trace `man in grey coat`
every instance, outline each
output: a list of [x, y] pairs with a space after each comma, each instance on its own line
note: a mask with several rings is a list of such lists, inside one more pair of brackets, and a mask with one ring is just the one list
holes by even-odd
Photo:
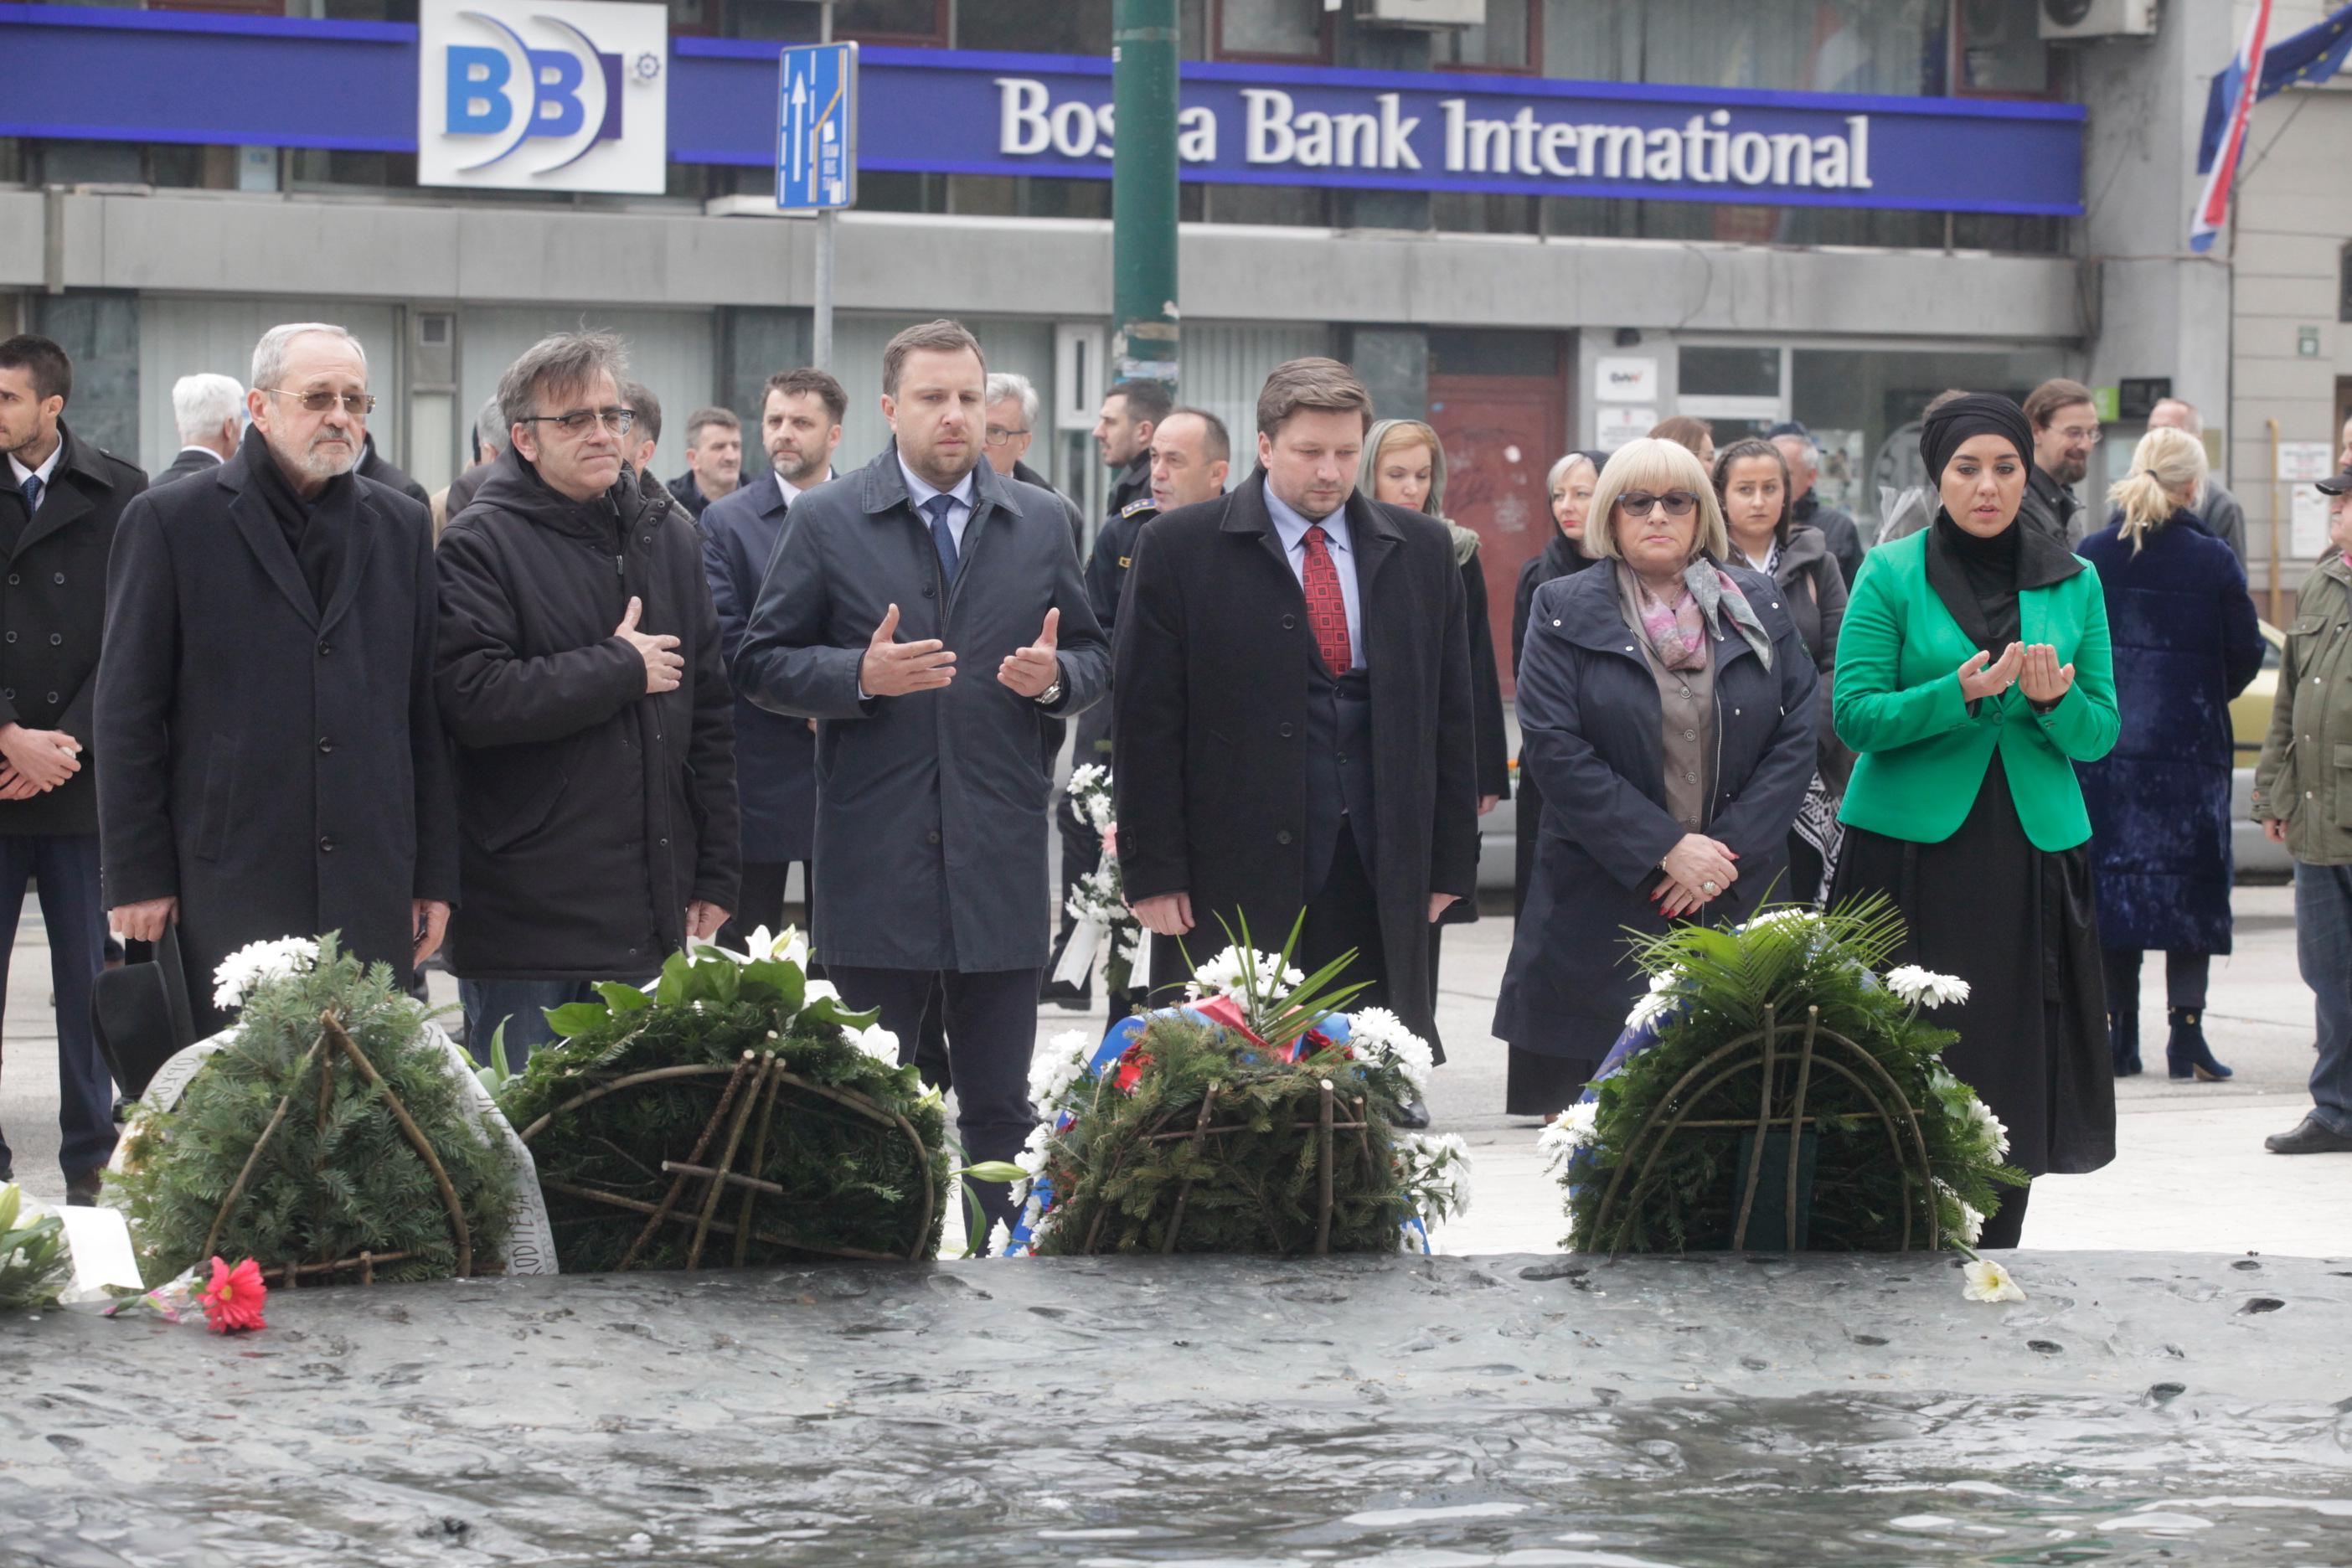
[[[1035, 1121], [1026, 1091], [1039, 975], [1048, 947], [1047, 841], [1051, 782], [1038, 746], [1040, 720], [1067, 718], [1105, 694], [1110, 660], [1054, 495], [1000, 476], [982, 461], [986, 372], [980, 344], [961, 324], [942, 320], [900, 332], [884, 353], [882, 406], [894, 443], [865, 468], [800, 496], [731, 666], [737, 690], [764, 709], [819, 721], [812, 944], [848, 1005], [877, 1008], [908, 1059], [933, 986], [941, 988], [962, 1145], [972, 1161], [1011, 1159]], [[991, 1219], [1011, 1218], [1009, 1188], [986, 1183], [975, 1194]]]

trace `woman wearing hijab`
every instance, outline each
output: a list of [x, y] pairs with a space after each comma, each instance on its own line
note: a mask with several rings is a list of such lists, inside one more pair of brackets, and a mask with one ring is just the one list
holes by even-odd
[[1732, 560], [1772, 578], [1821, 677], [1821, 717], [1817, 738], [1817, 770], [1790, 836], [1789, 884], [1775, 898], [1816, 904], [1825, 892], [1842, 836], [1834, 814], [1852, 765], [1852, 755], [1835, 736], [1829, 711], [1836, 643], [1848, 595], [1843, 571], [1822, 529], [1795, 521], [1788, 461], [1774, 441], [1746, 437], [1721, 449], [1713, 467], [1713, 483], [1725, 513]]
[[[1935, 1023], [1959, 1032], [1945, 1060], [2008, 1127], [2011, 1161], [2032, 1175], [2094, 1171], [2114, 1159], [2115, 1115], [2086, 811], [2074, 767], [2106, 754], [2120, 731], [2099, 574], [2042, 531], [2017, 523], [2033, 455], [2032, 432], [2021, 408], [2002, 396], [1972, 395], [1945, 404], [1924, 420], [1920, 445], [1941, 505], [1929, 528], [1869, 553], [1847, 608], [1839, 644], [1832, 708], [1839, 736], [1860, 755], [1840, 812], [1847, 831], [1835, 879], [1835, 899], [1885, 893], [1908, 927], [1905, 960], [1969, 983], [1968, 1001], [1932, 1010]], [[2030, 1189], [2011, 1189], [1984, 1227], [1981, 1247], [2016, 1247]]]
[[2079, 547], [2097, 572], [2111, 627], [2121, 734], [2109, 756], [2081, 770], [2093, 837], [2112, 1063], [2117, 1078], [2139, 1073], [2139, 982], [2144, 951], [2164, 952], [2169, 1029], [2166, 1065], [2173, 1079], [2225, 1080], [2231, 1072], [2215, 1058], [2201, 1029], [2211, 954], [2231, 952], [2232, 942], [2231, 817], [2233, 748], [2229, 705], [2260, 669], [2264, 644], [2235, 552], [2208, 531], [2193, 507], [2208, 479], [2202, 443], [2180, 429], [2148, 430], [2133, 454], [2131, 472], [2110, 489], [2115, 519]]
[[[1443, 523], [1451, 534], [1465, 595], [1474, 709], [1475, 763], [1480, 816], [1490, 813], [1508, 791], [1507, 742], [1489, 618], [1488, 595], [1476, 533], [1448, 520], [1443, 510], [1446, 472], [1442, 447], [1431, 426], [1412, 420], [1385, 420], [1375, 423], [1367, 433], [1358, 487], [1373, 500], [1423, 512]], [[1457, 900], [1429, 929], [1430, 994], [1434, 995], [1443, 926], [1475, 921], [1478, 917], [1475, 900]], [[1426, 1109], [1416, 1102], [1399, 1121], [1408, 1127], [1426, 1125]], [[1433, 1050], [1439, 1063], [1444, 1059], [1442, 1047], [1433, 1038]]]
[[1600, 567], [1546, 584], [1535, 593], [1517, 689], [1526, 778], [1544, 800], [1535, 868], [1497, 1004], [1494, 1033], [1549, 1068], [1548, 1099], [1524, 1108], [1556, 1112], [1570, 1103], [1619, 1036], [1645, 981], [1632, 961], [1626, 931], [1662, 932], [1672, 921], [1738, 921], [1781, 877], [1790, 826], [1814, 770], [1818, 676], [1773, 584], [1758, 573], [1727, 566], [1723, 518], [1706, 470], [1685, 447], [1647, 437], [1618, 450], [1601, 470], [1584, 537]]

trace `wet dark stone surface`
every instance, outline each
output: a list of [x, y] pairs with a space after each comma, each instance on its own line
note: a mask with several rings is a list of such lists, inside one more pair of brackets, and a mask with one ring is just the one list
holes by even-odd
[[1080, 1563], [1709, 1564], [2352, 1562], [2352, 1273], [2342, 1260], [2262, 1259], [2263, 1310], [2250, 1311], [2247, 1272], [2225, 1257], [2025, 1253], [2014, 1263], [2026, 1303], [1966, 1303], [1957, 1265], [1912, 1258], [1071, 1260], [502, 1280], [273, 1294], [267, 1331], [240, 1339], [78, 1310], [0, 1324], [0, 1563]]

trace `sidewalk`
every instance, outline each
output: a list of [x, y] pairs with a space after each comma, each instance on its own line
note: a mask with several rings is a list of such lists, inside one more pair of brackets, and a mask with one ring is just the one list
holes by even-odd
[[[2207, 1029], [2218, 1055], [2237, 1071], [2226, 1085], [2174, 1084], [2164, 1076], [2161, 958], [2151, 958], [2142, 1029], [2148, 1075], [2118, 1084], [2120, 1157], [2092, 1175], [2050, 1179], [2037, 1184], [2024, 1240], [2028, 1248], [2150, 1250], [2322, 1256], [2352, 1254], [2352, 1155], [2281, 1158], [2262, 1148], [2263, 1136], [2292, 1127], [2305, 1109], [2313, 1030], [2312, 1002], [2295, 970], [2291, 889], [2263, 885], [2236, 890], [2237, 953], [2215, 962]], [[1562, 1196], [1535, 1152], [1536, 1122], [1503, 1115], [1506, 1050], [1487, 1031], [1512, 933], [1507, 913], [1448, 931], [1438, 1014], [1451, 1061], [1436, 1074], [1430, 1095], [1435, 1130], [1464, 1135], [1474, 1151], [1472, 1212], [1438, 1237], [1448, 1252], [1555, 1251], [1563, 1228]], [[0, 1118], [13, 1146], [16, 1175], [37, 1197], [58, 1202], [64, 1179], [56, 1165], [57, 1079], [46, 936], [29, 900], [11, 966], [0, 1080]], [[1041, 1011], [1039, 1040], [1073, 1026], [1100, 1032], [1105, 1017], [1051, 1008]], [[434, 976], [436, 1001], [455, 1002], [455, 983]]]

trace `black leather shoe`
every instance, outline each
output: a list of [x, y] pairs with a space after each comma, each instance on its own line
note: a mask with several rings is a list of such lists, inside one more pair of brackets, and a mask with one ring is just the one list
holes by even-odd
[[1431, 1120], [1429, 1110], [1422, 1100], [1417, 1099], [1402, 1108], [1392, 1121], [1392, 1126], [1409, 1130], [1423, 1130], [1430, 1127]]
[[70, 1206], [97, 1206], [102, 1184], [103, 1168], [92, 1170], [69, 1181], [67, 1186], [67, 1204]]
[[2265, 1139], [2265, 1147], [2271, 1152], [2283, 1154], [2303, 1154], [2334, 1152], [2352, 1152], [2352, 1138], [2331, 1131], [2313, 1116], [2307, 1115], [2295, 1128], [2284, 1133], [2271, 1135]]

